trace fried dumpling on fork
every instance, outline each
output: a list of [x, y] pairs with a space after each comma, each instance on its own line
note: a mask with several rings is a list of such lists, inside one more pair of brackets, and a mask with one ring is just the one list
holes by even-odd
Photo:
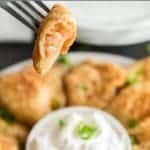
[[65, 96], [63, 92], [62, 82], [61, 78], [64, 71], [65, 71], [65, 67], [60, 64], [59, 64], [53, 67], [45, 76], [40, 76], [40, 74], [36, 73], [32, 66], [28, 66], [21, 70], [17, 72], [5, 74], [0, 77], [0, 106], [4, 108], [9, 112], [18, 120], [24, 123], [31, 125], [37, 121], [46, 114], [53, 109], [55, 109], [59, 107], [63, 107], [65, 104]]
[[52, 8], [49, 13], [44, 19], [41, 24], [39, 29], [33, 52], [33, 60], [34, 66], [38, 73], [44, 74], [49, 71], [49, 70], [52, 66], [56, 60], [57, 57], [61, 54], [66, 54], [70, 47], [76, 39], [77, 29], [76, 23], [69, 9], [59, 4], [55, 4]]

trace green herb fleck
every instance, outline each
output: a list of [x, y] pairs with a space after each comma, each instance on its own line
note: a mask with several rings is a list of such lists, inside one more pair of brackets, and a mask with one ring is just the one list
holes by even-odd
[[58, 57], [60, 58], [57, 59], [57, 62], [65, 65], [69, 67], [72, 67], [73, 65], [69, 59], [66, 55], [62, 55]]
[[61, 63], [66, 64], [69, 62], [68, 57], [66, 55], [62, 55], [58, 57], [60, 58], [57, 59], [57, 62]]
[[80, 122], [75, 129], [76, 133], [80, 138], [84, 140], [88, 140], [92, 138], [96, 133], [98, 129], [97, 128], [95, 125], [87, 124], [83, 122]]
[[132, 85], [140, 81], [140, 78], [143, 76], [144, 72], [143, 68], [138, 68], [137, 70], [133, 72], [129, 72], [127, 78], [126, 84], [128, 85]]
[[56, 98], [54, 98], [52, 102], [52, 106], [54, 110], [61, 108], [60, 107], [60, 101]]
[[88, 89], [88, 87], [84, 84], [79, 84], [78, 83], [77, 88], [79, 88], [84, 91], [87, 91]]
[[131, 129], [136, 127], [137, 123], [138, 122], [134, 119], [131, 119], [129, 122], [128, 127], [131, 128]]
[[126, 85], [127, 83], [127, 85], [131, 85], [138, 82], [137, 78], [135, 73], [129, 73], [127, 77]]
[[0, 109], [0, 117], [1, 117], [8, 123], [13, 123], [14, 121], [14, 117], [8, 113], [8, 112], [2, 109]]
[[134, 145], [139, 143], [135, 135], [130, 135], [130, 140], [132, 145]]
[[63, 128], [67, 125], [67, 121], [64, 119], [60, 119], [59, 121], [59, 125], [62, 129]]

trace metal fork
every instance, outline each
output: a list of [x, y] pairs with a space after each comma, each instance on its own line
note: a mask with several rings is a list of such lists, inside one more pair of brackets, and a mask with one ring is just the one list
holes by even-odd
[[44, 17], [49, 11], [49, 9], [43, 2], [39, 0], [31, 1], [28, 0], [18, 1], [17, 0], [13, 1], [4, 0], [2, 1], [0, 0], [0, 7], [7, 11], [10, 14], [16, 18], [20, 21], [25, 25], [31, 29], [35, 32], [36, 32], [41, 21]]

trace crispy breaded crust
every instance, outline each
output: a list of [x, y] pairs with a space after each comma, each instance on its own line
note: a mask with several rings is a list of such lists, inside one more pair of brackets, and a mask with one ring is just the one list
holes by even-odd
[[98, 107], [103, 107], [103, 105], [105, 105], [103, 101], [100, 101], [99, 96], [100, 91], [101, 93], [101, 79], [97, 70], [94, 68], [86, 64], [80, 64], [78, 65], [66, 74], [65, 79], [65, 83], [67, 91], [69, 105], [86, 105]]
[[10, 137], [6, 136], [0, 134], [0, 150], [19, 150], [19, 148], [18, 144], [16, 140]]
[[140, 70], [138, 69], [142, 70], [142, 75], [141, 79], [143, 80], [147, 80], [145, 81], [150, 80], [150, 57], [146, 57], [146, 58], [140, 60], [135, 62], [135, 63], [130, 66], [129, 65], [129, 69], [128, 67], [129, 72], [134, 72]]
[[150, 142], [146, 142], [138, 145], [134, 145], [133, 147], [133, 150], [150, 150]]
[[[140, 143], [147, 142], [149, 142], [150, 140], [150, 116], [146, 118], [145, 118], [139, 122], [138, 121], [136, 127], [129, 130], [129, 133], [133, 135], [137, 138]], [[150, 144], [149, 145], [150, 147]]]
[[8, 123], [4, 120], [0, 118], [0, 134], [4, 134], [3, 135], [11, 137], [17, 140], [19, 144], [20, 143], [25, 143], [25, 141], [27, 137], [29, 130], [27, 127], [17, 122], [9, 123]]
[[50, 111], [52, 110], [52, 101], [55, 96], [56, 96], [59, 102], [59, 107], [63, 107], [65, 104], [65, 96], [63, 92], [62, 81], [62, 77], [63, 71], [62, 67], [58, 66], [55, 66], [49, 73], [44, 76], [39, 75], [41, 74], [36, 73], [32, 67], [28, 67], [18, 72], [8, 74], [0, 77], [0, 106], [2, 106], [3, 107], [13, 115], [14, 115], [16, 119], [24, 123], [31, 125], [33, 124]]
[[76, 38], [77, 27], [74, 19], [71, 14], [70, 10], [67, 8], [59, 4], [55, 4], [52, 8], [49, 13], [45, 18], [41, 24], [39, 30], [36, 41], [35, 42], [35, 46], [33, 52], [33, 58], [34, 66], [37, 71], [38, 72], [42, 74], [46, 73], [51, 67], [54, 63], [59, 54], [66, 54], [70, 47], [72, 45]]
[[[109, 104], [110, 104], [112, 100], [116, 93], [117, 89], [118, 88], [123, 85], [126, 79], [126, 75], [125, 70], [120, 67], [117, 65], [106, 63], [100, 63], [89, 60], [83, 62], [76, 66], [69, 72], [65, 75], [65, 83], [67, 90], [68, 100], [70, 105], [86, 105], [99, 108], [104, 108]], [[77, 85], [81, 84], [87, 86], [87, 90], [82, 89]]]
[[112, 100], [117, 93], [117, 90], [125, 84], [126, 80], [126, 70], [118, 65], [116, 64], [108, 63], [98, 62], [91, 60], [85, 62], [89, 64], [90, 65], [91, 65], [96, 68], [99, 72], [102, 79], [102, 86], [101, 99], [108, 100], [109, 102], [112, 101]]
[[9, 74], [4, 76], [0, 78], [0, 105], [6, 109], [20, 121], [22, 121], [25, 123], [33, 124], [35, 122], [41, 117], [49, 111], [49, 101], [50, 93], [47, 85], [43, 84], [43, 82], [39, 75], [35, 73], [30, 70], [25, 70], [18, 72]]
[[128, 125], [129, 121], [135, 119], [133, 120], [139, 121], [146, 117], [146, 116], [150, 115], [150, 82], [144, 82], [142, 83], [138, 83], [131, 86], [127, 87], [124, 89], [117, 95], [112, 104], [109, 108], [109, 112], [110, 112], [118, 118], [126, 125]]

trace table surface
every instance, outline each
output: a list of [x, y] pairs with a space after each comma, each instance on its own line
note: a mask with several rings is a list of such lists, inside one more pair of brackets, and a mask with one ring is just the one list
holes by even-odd
[[[117, 54], [121, 55], [126, 56], [137, 59], [142, 58], [146, 56], [150, 55], [150, 46], [149, 42], [145, 42], [145, 43], [138, 44], [126, 46], [96, 46], [84, 44], [76, 43], [72, 46], [70, 51], [90, 51], [103, 52]], [[0, 43], [0, 69], [1, 69], [9, 65], [28, 58], [31, 58], [33, 46], [33, 42], [29, 43]]]

